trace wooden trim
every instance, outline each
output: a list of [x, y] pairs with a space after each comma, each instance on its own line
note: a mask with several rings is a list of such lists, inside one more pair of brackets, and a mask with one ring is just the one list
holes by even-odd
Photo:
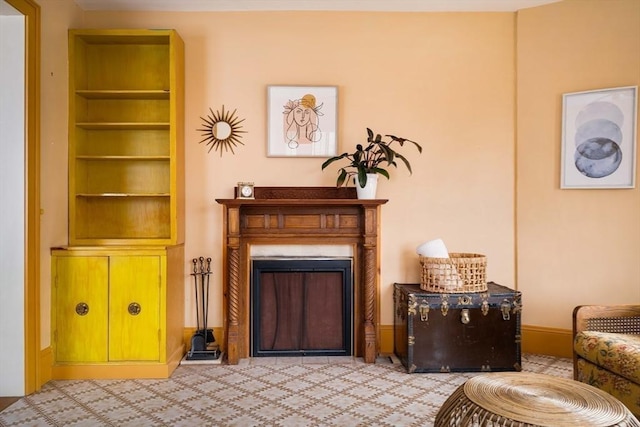
[[[571, 330], [522, 325], [523, 343], [523, 353], [541, 354], [558, 357], [571, 358]], [[382, 355], [394, 353], [394, 325], [378, 325], [379, 341], [379, 351]], [[222, 327], [213, 327], [215, 339], [221, 344], [221, 351], [224, 351], [223, 345], [224, 341], [223, 333], [224, 331]], [[189, 349], [191, 336], [195, 332], [195, 328], [185, 328], [184, 333], [185, 347]]]
[[527, 325], [523, 325], [521, 329], [522, 335], [522, 353], [540, 354], [558, 357], [568, 358], [572, 358], [572, 334], [571, 330], [535, 326]]
[[[557, 357], [571, 358], [571, 331], [569, 330], [524, 325], [522, 328], [523, 338], [522, 349], [523, 353], [542, 354]], [[393, 354], [394, 350], [394, 325], [378, 325], [380, 355]], [[45, 381], [52, 379], [52, 367], [53, 359], [51, 347], [42, 350], [40, 354], [42, 377]], [[221, 327], [213, 327], [215, 340], [220, 343], [220, 350], [225, 351], [224, 346], [224, 329]], [[194, 327], [189, 328], [185, 328], [183, 332], [184, 346], [185, 351], [189, 351], [191, 337], [195, 331]], [[118, 374], [121, 378], [125, 378], [125, 371]]]
[[40, 377], [43, 384], [47, 383], [48, 381], [52, 380], [52, 367], [54, 363], [53, 350], [51, 346], [48, 347], [40, 351], [39, 360]]
[[[558, 357], [568, 358], [572, 357], [572, 339], [571, 330], [522, 325], [521, 329], [522, 335], [522, 353], [540, 354]], [[394, 351], [394, 329], [393, 325], [380, 325], [378, 328], [380, 336], [380, 354], [392, 354]]]
[[379, 249], [379, 208], [388, 200], [356, 200], [354, 188], [338, 189], [334, 187], [254, 187], [255, 199], [215, 199], [224, 208], [223, 239], [223, 259], [224, 333], [229, 364], [237, 364], [240, 358], [249, 357], [249, 252], [251, 244], [345, 244], [358, 245], [354, 257], [354, 332], [354, 354], [364, 357], [366, 363], [374, 363], [379, 349], [376, 327], [379, 317], [378, 267]]
[[169, 378], [173, 372], [179, 365], [185, 352], [185, 346], [181, 345], [168, 357], [167, 363], [128, 362], [113, 364], [78, 364], [54, 365], [53, 352], [52, 346], [40, 351], [40, 361], [42, 377], [45, 382], [52, 380], [87, 379], [114, 379]]
[[25, 77], [26, 106], [25, 129], [25, 151], [26, 155], [25, 164], [27, 179], [26, 183], [25, 238], [25, 285], [24, 290], [25, 324], [25, 393], [30, 394], [39, 390], [44, 383], [40, 370], [40, 284], [39, 280], [40, 272], [40, 120], [40, 35], [41, 20], [39, 4], [32, 0], [6, 0], [9, 4], [25, 16], [25, 38], [26, 60]]
[[[636, 318], [640, 317], [640, 305], [635, 304], [617, 305], [584, 305], [575, 307], [573, 313], [573, 333], [589, 330], [588, 320], [596, 318], [607, 319], [618, 318]], [[623, 332], [632, 334], [636, 332], [630, 328], [628, 330], [623, 326], [629, 326], [630, 321], [626, 323], [622, 321], [617, 324]], [[610, 330], [609, 332], [615, 332]]]
[[143, 362], [93, 363], [85, 363], [53, 364], [53, 352], [51, 347], [43, 351], [41, 356], [42, 362], [42, 366], [48, 366], [48, 380], [69, 380], [92, 379], [168, 379], [179, 365], [185, 353], [185, 345], [178, 345], [167, 357], [166, 363]]
[[379, 325], [378, 330], [380, 338], [379, 342], [380, 344], [380, 354], [393, 354], [395, 350], [394, 347], [394, 325]]
[[180, 357], [171, 359], [168, 364], [132, 363], [125, 363], [116, 365], [110, 364], [82, 365], [56, 365], [52, 367], [52, 379], [57, 380], [74, 380], [91, 378], [92, 379], [165, 379], [170, 377], [173, 372], [178, 366], [182, 358], [182, 351], [180, 351]]
[[[356, 191], [355, 187], [254, 187], [254, 195], [256, 200], [271, 200], [284, 199], [295, 200], [307, 199], [311, 200], [316, 199], [332, 200], [341, 199], [356, 199]], [[237, 196], [237, 188], [234, 188], [234, 196]]]

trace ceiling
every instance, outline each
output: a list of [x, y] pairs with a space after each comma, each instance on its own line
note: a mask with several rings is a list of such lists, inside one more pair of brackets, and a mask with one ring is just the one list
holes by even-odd
[[562, 0], [75, 0], [81, 9], [86, 10], [104, 11], [109, 10], [136, 11], [266, 11], [293, 10], [306, 10], [317, 11], [322, 10], [345, 11], [386, 11], [415, 12], [461, 12], [465, 11], [512, 12], [523, 9], [556, 2]]

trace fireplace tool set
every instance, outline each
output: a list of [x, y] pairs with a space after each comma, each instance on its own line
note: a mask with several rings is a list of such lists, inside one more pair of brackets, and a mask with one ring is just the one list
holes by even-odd
[[194, 277], [195, 297], [197, 324], [197, 328], [191, 339], [191, 348], [187, 354], [186, 360], [216, 360], [220, 357], [219, 346], [215, 344], [215, 340], [212, 329], [207, 328], [209, 293], [209, 280], [211, 273], [211, 258], [200, 257], [192, 259], [193, 267], [193, 271], [190, 275]]

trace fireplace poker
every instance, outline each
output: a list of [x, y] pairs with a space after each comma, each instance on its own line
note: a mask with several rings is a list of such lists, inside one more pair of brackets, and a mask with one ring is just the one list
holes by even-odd
[[198, 261], [195, 257], [192, 261], [193, 265], [193, 271], [192, 275], [194, 278], [195, 304], [196, 308], [197, 325], [196, 328], [196, 333], [198, 332], [200, 325], [199, 313], [198, 294], [197, 276], [198, 272], [197, 263]]
[[197, 327], [191, 342], [191, 348], [187, 356], [188, 360], [214, 360], [219, 358], [217, 347], [209, 351], [207, 344], [216, 342], [212, 331], [210, 335], [207, 328], [208, 318], [208, 310], [209, 288], [211, 269], [211, 258], [200, 257], [192, 259], [193, 267], [193, 271], [190, 275], [194, 276], [195, 299], [196, 309]]

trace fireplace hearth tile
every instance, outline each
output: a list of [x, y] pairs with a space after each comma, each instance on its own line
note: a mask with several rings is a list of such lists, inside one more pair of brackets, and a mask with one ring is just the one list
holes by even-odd
[[328, 364], [328, 357], [326, 356], [304, 356], [306, 357], [302, 357], [302, 363], [305, 364]]
[[251, 361], [251, 365], [275, 365], [277, 361], [275, 357], [255, 357], [250, 359]]
[[330, 356], [332, 357], [327, 357], [329, 365], [330, 364], [352, 364], [354, 363], [356, 358], [352, 356]]
[[[290, 365], [341, 365], [339, 364], [346, 365], [357, 363], [364, 363], [363, 357], [343, 356], [295, 356], [291, 357], [260, 357], [244, 358], [239, 360], [239, 365], [246, 366], [250, 365], [255, 366]], [[390, 363], [388, 358], [379, 358], [376, 363]]]
[[300, 357], [276, 357], [276, 364], [279, 365], [298, 365], [303, 363], [302, 359], [304, 358]]

